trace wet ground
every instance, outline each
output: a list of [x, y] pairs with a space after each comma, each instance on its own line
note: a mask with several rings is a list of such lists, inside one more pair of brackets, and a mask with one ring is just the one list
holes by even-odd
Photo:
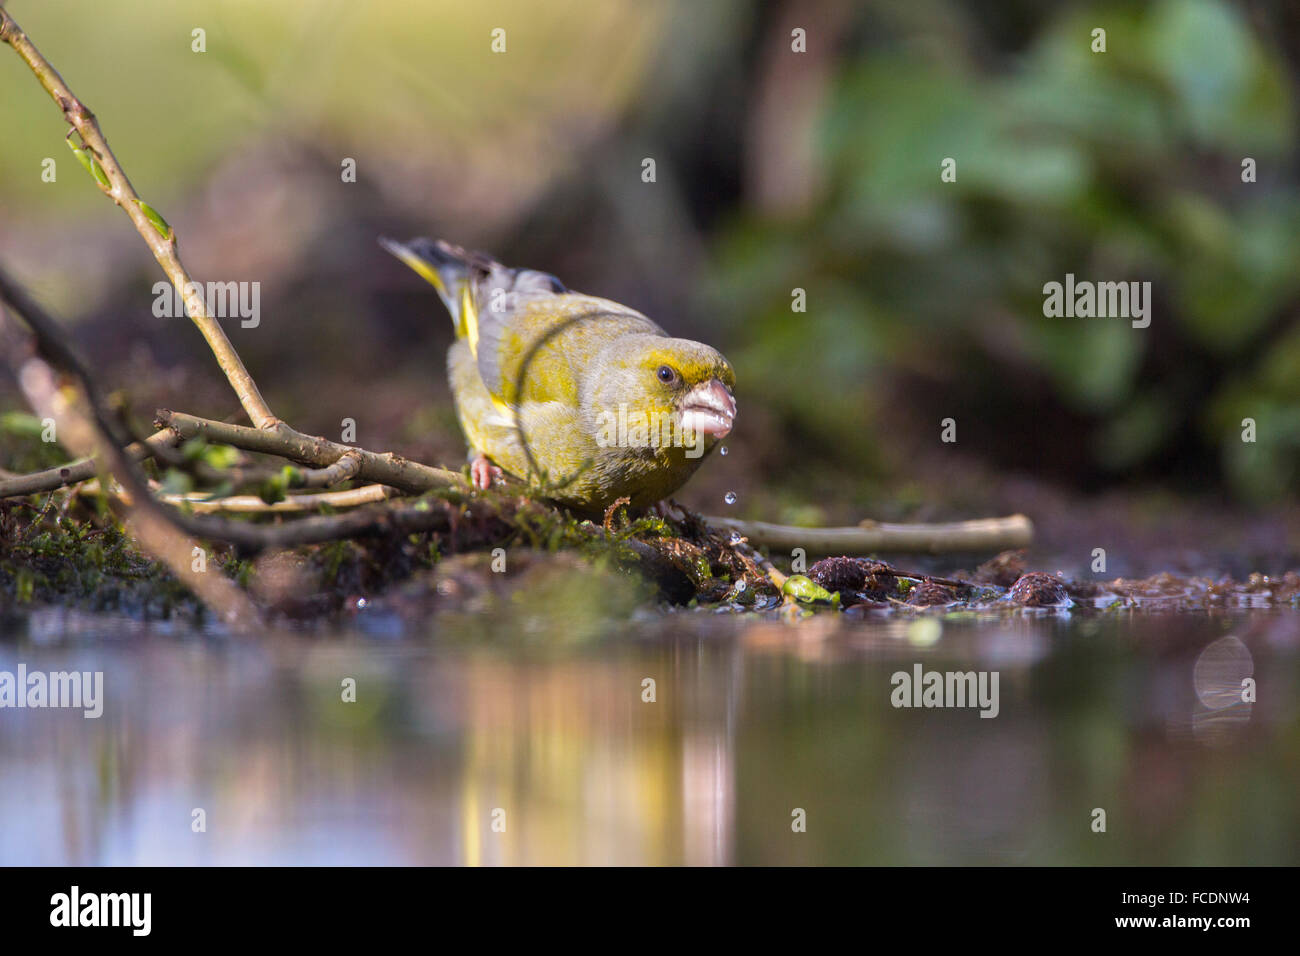
[[[1300, 614], [1292, 606], [1195, 610], [1063, 609], [824, 611], [809, 615], [649, 610], [553, 615], [518, 597], [431, 613], [396, 595], [363, 605], [330, 635], [281, 633], [244, 641], [172, 624], [57, 609], [38, 610], [0, 624], [0, 671], [103, 671], [103, 715], [89, 720], [78, 710], [0, 709], [0, 864], [467, 863], [1297, 864], [1300, 858]], [[997, 675], [996, 717], [980, 717], [981, 706], [895, 707], [897, 689], [919, 670]], [[355, 679], [355, 702], [345, 702], [347, 679]]]

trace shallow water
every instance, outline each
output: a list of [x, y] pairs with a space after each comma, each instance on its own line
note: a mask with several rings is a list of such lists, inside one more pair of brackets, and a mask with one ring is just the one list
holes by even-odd
[[[85, 720], [80, 710], [0, 709], [0, 864], [746, 863], [1293, 864], [1300, 862], [1300, 614], [1293, 610], [1164, 614], [1028, 612], [990, 617], [896, 614], [856, 621], [828, 612], [795, 623], [743, 614], [641, 613], [580, 643], [485, 640], [482, 618], [445, 614], [412, 626], [377, 607], [359, 613], [348, 633], [241, 641], [107, 616], [48, 609], [2, 625], [0, 671], [103, 671], [103, 717]], [[895, 708], [891, 675], [924, 669], [998, 672], [998, 715], [985, 720], [972, 708]], [[1240, 701], [1244, 677], [1257, 681], [1257, 703]], [[348, 676], [356, 680], [357, 702], [340, 700]], [[1095, 807], [1106, 811], [1106, 833], [1093, 832]], [[205, 811], [206, 832], [193, 832], [194, 809]], [[655, 702], [642, 701], [645, 678], [655, 680]], [[807, 832], [793, 832], [801, 809]]]

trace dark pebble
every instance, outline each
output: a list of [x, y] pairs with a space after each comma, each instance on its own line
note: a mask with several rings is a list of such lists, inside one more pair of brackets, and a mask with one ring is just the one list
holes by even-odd
[[957, 597], [952, 589], [932, 581], [922, 581], [910, 590], [907, 603], [914, 606], [930, 606], [948, 604], [956, 601]]
[[848, 591], [880, 596], [893, 593], [896, 586], [896, 577], [892, 568], [883, 562], [841, 556], [823, 559], [812, 566], [808, 572], [808, 577], [822, 587], [832, 592], [841, 592], [843, 598]]
[[1008, 595], [1012, 602], [1027, 607], [1051, 607], [1065, 605], [1069, 600], [1064, 583], [1058, 577], [1042, 572], [1029, 572], [1021, 576], [1012, 587]]
[[829, 591], [862, 591], [866, 574], [865, 570], [857, 559], [844, 556], [827, 558], [817, 562], [808, 570], [808, 577], [817, 584]]

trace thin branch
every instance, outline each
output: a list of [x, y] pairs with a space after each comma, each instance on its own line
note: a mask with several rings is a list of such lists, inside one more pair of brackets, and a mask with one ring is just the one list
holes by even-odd
[[360, 475], [364, 462], [361, 451], [354, 448], [346, 452], [333, 464], [322, 468], [299, 470], [301, 487], [314, 488], [324, 488], [350, 480]]
[[929, 553], [996, 551], [1027, 547], [1032, 543], [1033, 525], [1029, 518], [1020, 514], [1007, 517], [938, 524], [895, 524], [864, 522], [858, 527], [808, 528], [712, 516], [703, 518], [708, 524], [733, 530], [748, 538], [750, 543], [784, 551], [801, 548], [810, 554], [866, 554], [886, 552]]
[[7, 11], [0, 7], [0, 39], [9, 44], [28, 66], [57, 104], [90, 155], [88, 162], [101, 190], [125, 211], [169, 279], [183, 298], [188, 314], [203, 335], [250, 419], [257, 428], [272, 429], [279, 425], [220, 325], [208, 312], [202, 293], [180, 260], [175, 232], [150, 206], [141, 200], [109, 147], [93, 113], [73, 94], [59, 74], [37, 49]]
[[[0, 499], [53, 491], [65, 486], [77, 484], [95, 478], [100, 466], [95, 458], [82, 458], [44, 471], [7, 477], [0, 481]], [[162, 429], [140, 442], [134, 442], [125, 449], [133, 461], [141, 461], [152, 455], [157, 448], [176, 444], [180, 438], [171, 429]]]
[[240, 522], [223, 522], [222, 539], [249, 551], [286, 548], [309, 544], [316, 544], [371, 534], [412, 532], [449, 529], [450, 523], [447, 512], [441, 508], [421, 508], [411, 505], [388, 504], [357, 509], [344, 515], [307, 517], [277, 525], [257, 525]]
[[418, 494], [435, 488], [463, 485], [464, 481], [459, 473], [418, 463], [392, 453], [376, 453], [300, 433], [284, 424], [274, 432], [221, 422], [160, 408], [155, 415], [156, 425], [170, 427], [185, 440], [203, 436], [209, 441], [250, 451], [271, 454], [323, 468], [333, 465], [346, 454], [360, 458], [360, 468], [355, 477], [366, 482], [388, 485], [405, 492]]
[[[156, 459], [161, 463], [189, 474], [199, 481], [216, 486], [227, 486], [230, 492], [253, 488], [266, 487], [269, 482], [284, 485], [286, 478], [283, 468], [242, 465], [224, 469], [212, 466], [198, 457], [191, 457], [170, 447], [154, 449]], [[355, 452], [349, 452], [327, 468], [291, 468], [287, 487], [300, 488], [322, 488], [350, 480], [358, 475], [361, 465], [360, 456]], [[168, 433], [179, 443], [181, 436], [169, 428]]]
[[301, 513], [319, 510], [323, 507], [342, 509], [383, 501], [397, 494], [395, 490], [382, 485], [373, 484], [354, 489], [306, 495], [288, 495], [283, 500], [269, 504], [257, 496], [249, 495], [214, 498], [203, 495], [163, 495], [160, 500], [170, 504], [187, 507], [197, 514], [220, 513], [262, 514]]

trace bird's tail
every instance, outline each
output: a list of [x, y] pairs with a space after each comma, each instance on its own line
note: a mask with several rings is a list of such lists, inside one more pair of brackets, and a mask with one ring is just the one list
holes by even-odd
[[475, 284], [482, 276], [502, 267], [485, 255], [467, 251], [446, 241], [418, 238], [402, 242], [382, 237], [378, 240], [381, 246], [434, 286], [450, 314], [459, 338], [477, 339], [477, 320], [475, 300]]
[[445, 241], [416, 238], [404, 243], [380, 237], [380, 244], [434, 286], [451, 315], [458, 337], [468, 340], [471, 349], [477, 357], [480, 338], [493, 343], [498, 341], [507, 315], [516, 303], [567, 292], [565, 286], [554, 276], [537, 270], [508, 268], [484, 253], [469, 251]]

